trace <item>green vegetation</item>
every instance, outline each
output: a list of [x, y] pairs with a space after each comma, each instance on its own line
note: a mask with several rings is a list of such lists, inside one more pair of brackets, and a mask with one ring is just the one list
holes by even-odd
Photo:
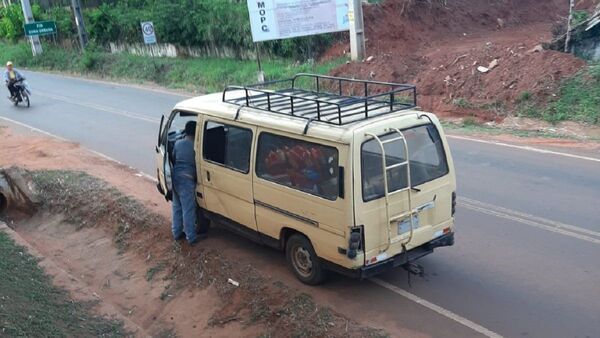
[[531, 95], [521, 95], [518, 105], [518, 114], [524, 116], [541, 118], [552, 123], [569, 120], [593, 124], [600, 124], [600, 64], [591, 65], [563, 83], [557, 98], [544, 107], [537, 103]]
[[462, 122], [463, 126], [466, 127], [479, 126], [480, 124], [475, 117], [468, 116], [470, 117], [465, 117]]
[[120, 337], [126, 335], [122, 323], [105, 319], [91, 314], [90, 304], [75, 302], [70, 299], [65, 291], [53, 286], [50, 279], [37, 264], [37, 259], [28, 254], [25, 248], [16, 245], [5, 232], [0, 232], [0, 335], [10, 337]]
[[147, 281], [151, 281], [157, 273], [159, 273], [165, 269], [166, 268], [166, 264], [163, 262], [161, 262], [154, 266], [149, 269], [148, 270], [146, 274], [146, 279]]
[[444, 129], [448, 132], [460, 133], [462, 135], [478, 135], [482, 134], [489, 135], [510, 135], [523, 138], [532, 138], [561, 139], [580, 140], [582, 139], [594, 141], [600, 141], [600, 138], [590, 137], [578, 137], [571, 135], [562, 134], [550, 131], [538, 130], [524, 130], [494, 126], [490, 126], [480, 123], [472, 117], [465, 117], [461, 123], [442, 122]]
[[[44, 48], [44, 56], [39, 58], [32, 58], [30, 47], [24, 43], [13, 44], [0, 42], [0, 60], [13, 60], [18, 68], [26, 67], [31, 69], [60, 71], [106, 78], [111, 79], [120, 79], [137, 82], [152, 82], [171, 88], [206, 91], [221, 91], [226, 84], [244, 84], [256, 82], [257, 65], [255, 61], [244, 60], [209, 58], [154, 58], [124, 54], [110, 54], [92, 46], [84, 54], [48, 45]], [[343, 63], [345, 59], [338, 59], [321, 64], [305, 63], [296, 63], [284, 59], [264, 60], [262, 66], [268, 79], [281, 79], [301, 72], [326, 73]]]
[[467, 99], [463, 98], [457, 98], [453, 100], [453, 104], [458, 107], [461, 108], [465, 109], [472, 108], [473, 106]]
[[589, 18], [589, 14], [588, 11], [584, 10], [577, 10], [573, 12], [573, 26], [577, 26], [585, 21]]
[[[141, 43], [141, 32], [140, 21], [150, 21], [154, 23], [158, 42], [170, 43], [182, 46], [198, 46], [209, 49], [219, 50], [228, 49], [238, 56], [255, 50], [251, 34], [247, 1], [215, 0], [210, 1], [196, 0], [117, 0], [103, 2], [98, 6], [84, 9], [84, 18], [89, 36], [98, 46], [107, 46], [109, 42], [130, 43]], [[300, 59], [304, 60], [314, 58], [341, 37], [339, 34], [326, 34], [322, 35], [272, 41], [261, 43], [263, 53], [273, 56]], [[69, 45], [76, 45], [76, 28], [70, 7], [57, 5], [44, 10], [35, 1], [32, 7], [35, 20], [53, 20], [57, 22], [58, 40], [65, 42]], [[19, 3], [0, 9], [0, 38], [14, 42], [23, 37], [23, 17]], [[53, 38], [42, 38], [47, 41]]]

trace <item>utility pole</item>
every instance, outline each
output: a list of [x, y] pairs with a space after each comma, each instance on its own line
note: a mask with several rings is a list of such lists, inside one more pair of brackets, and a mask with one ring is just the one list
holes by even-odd
[[351, 56], [352, 61], [359, 61], [365, 59], [365, 41], [364, 26], [362, 6], [362, 0], [349, 0], [349, 9], [348, 16], [350, 27], [350, 34]]
[[[25, 21], [25, 23], [31, 23], [35, 21], [33, 17], [31, 6], [29, 0], [21, 0], [21, 3]], [[29, 38], [32, 48], [33, 57], [42, 54], [43, 50], [38, 36], [31, 36]]]
[[88, 38], [84, 23], [81, 4], [80, 0], [71, 0], [71, 4], [74, 15], [79, 37], [80, 45], [83, 52], [88, 42]]
[[569, 48], [571, 37], [572, 23], [573, 19], [573, 15], [575, 4], [575, 0], [570, 0], [570, 5], [568, 21], [567, 28], [567, 32], [565, 42], [565, 52], [569, 54]]

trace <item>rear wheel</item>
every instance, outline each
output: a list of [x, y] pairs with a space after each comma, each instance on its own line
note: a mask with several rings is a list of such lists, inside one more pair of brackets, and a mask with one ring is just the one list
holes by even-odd
[[310, 241], [305, 236], [298, 234], [293, 234], [288, 240], [286, 246], [286, 256], [288, 264], [298, 279], [306, 284], [313, 285], [321, 284], [325, 280], [326, 272], [323, 268], [317, 255]]

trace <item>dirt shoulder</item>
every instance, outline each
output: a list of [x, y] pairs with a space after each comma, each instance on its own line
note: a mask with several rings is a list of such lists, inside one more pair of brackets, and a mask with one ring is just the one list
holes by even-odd
[[[0, 167], [12, 167], [8, 171], [11, 177], [20, 177], [20, 187], [28, 191], [26, 207], [3, 216], [11, 228], [42, 257], [43, 266], [57, 285], [67, 290], [74, 299], [84, 301], [95, 300], [98, 304], [93, 308], [100, 314], [121, 320], [127, 329], [139, 336], [257, 337], [327, 336], [332, 337], [379, 337], [388, 335], [383, 331], [357, 322], [324, 305], [302, 290], [256, 268], [245, 250], [230, 250], [227, 241], [220, 240], [217, 229], [214, 237], [193, 248], [170, 239], [169, 206], [159, 195], [154, 184], [129, 167], [115, 163], [91, 153], [73, 143], [19, 133], [5, 127], [0, 129], [2, 144], [0, 151]], [[239, 286], [231, 284], [228, 279], [238, 282]], [[285, 269], [283, 265], [271, 269]]]

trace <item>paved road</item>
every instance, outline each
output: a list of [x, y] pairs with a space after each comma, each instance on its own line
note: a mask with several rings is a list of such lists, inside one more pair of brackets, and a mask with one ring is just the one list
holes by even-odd
[[[600, 176], [600, 162], [454, 138], [450, 140], [458, 176], [460, 201], [457, 216], [458, 235], [456, 246], [439, 250], [421, 261], [427, 272], [426, 278], [413, 278], [411, 287], [403, 270], [390, 271], [368, 284], [337, 277], [318, 291], [337, 301], [335, 305], [381, 314], [380, 322], [438, 337], [494, 336], [521, 337], [600, 337]], [[80, 143], [150, 174], [154, 173], [153, 152], [160, 116], [185, 96], [35, 73], [28, 76], [34, 92], [31, 109], [10, 107], [7, 101], [0, 105], [0, 115]], [[257, 254], [266, 263], [283, 264], [282, 257], [274, 257], [269, 250], [257, 249]]]

